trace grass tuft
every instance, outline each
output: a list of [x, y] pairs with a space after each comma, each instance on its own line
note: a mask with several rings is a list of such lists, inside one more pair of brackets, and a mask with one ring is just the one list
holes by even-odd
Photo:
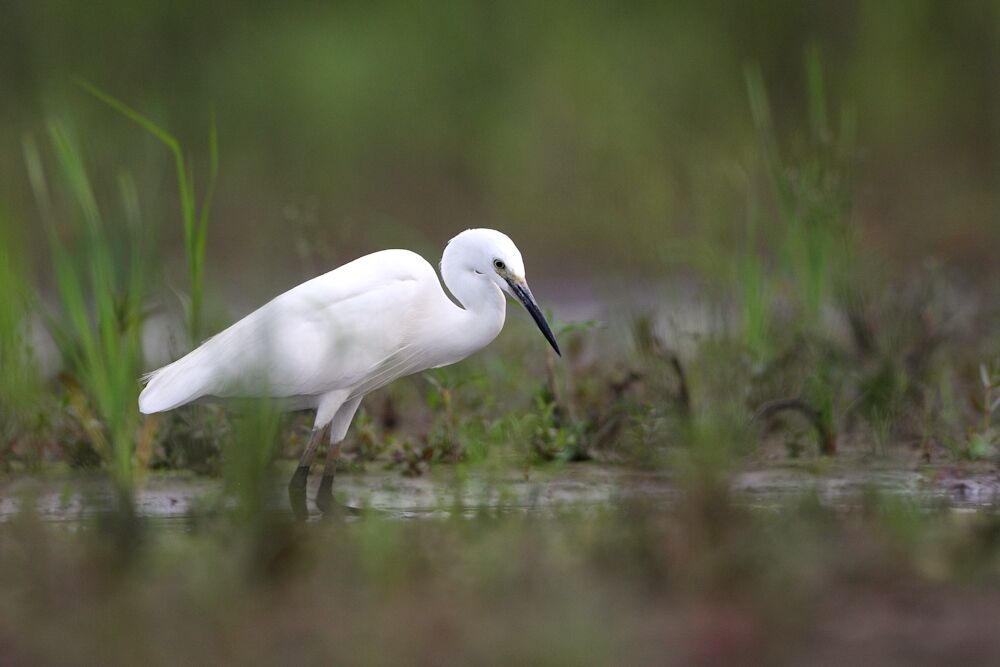
[[[49, 327], [59, 349], [65, 366], [64, 376], [70, 401], [91, 443], [107, 464], [122, 511], [131, 513], [135, 476], [133, 457], [140, 420], [136, 407], [139, 390], [138, 378], [141, 368], [141, 328], [146, 285], [147, 250], [139, 221], [134, 190], [123, 180], [124, 219], [114, 225], [106, 221], [99, 207], [81, 153], [64, 125], [53, 120], [49, 125], [49, 140], [56, 163], [59, 192], [67, 197], [65, 211], [57, 207], [52, 189], [48, 187], [42, 155], [31, 136], [24, 139], [24, 152], [39, 208], [43, 212], [60, 307], [49, 315]], [[64, 225], [57, 224], [57, 216], [64, 219]]]

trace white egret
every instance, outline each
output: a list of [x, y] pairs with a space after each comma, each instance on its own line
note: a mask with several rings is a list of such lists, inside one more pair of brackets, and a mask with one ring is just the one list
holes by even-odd
[[431, 264], [412, 251], [393, 249], [369, 254], [289, 290], [210, 339], [184, 357], [148, 375], [148, 383], [139, 397], [139, 410], [146, 414], [164, 412], [195, 401], [225, 398], [264, 396], [278, 400], [285, 409], [316, 409], [312, 434], [289, 486], [293, 508], [301, 515], [305, 507], [305, 489], [310, 467], [325, 431], [329, 431], [329, 450], [316, 504], [325, 507], [330, 501], [334, 469], [341, 443], [364, 396], [400, 377], [458, 362], [493, 341], [505, 322], [505, 293], [522, 303], [558, 355], [559, 347], [527, 284], [521, 254], [508, 236], [493, 229], [468, 229], [449, 241], [441, 259], [441, 276], [454, 300], [445, 293]]

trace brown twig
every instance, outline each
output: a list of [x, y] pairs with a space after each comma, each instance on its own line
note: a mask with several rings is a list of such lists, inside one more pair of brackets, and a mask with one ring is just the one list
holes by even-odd
[[820, 442], [820, 449], [822, 454], [832, 456], [836, 454], [837, 445], [835, 435], [824, 421], [820, 412], [804, 400], [797, 398], [789, 398], [770, 401], [764, 404], [756, 411], [751, 419], [752, 423], [765, 419], [770, 419], [779, 413], [785, 411], [795, 411], [803, 415], [811, 424], [816, 431]]
[[677, 354], [673, 352], [668, 352], [668, 359], [676, 374], [678, 379], [678, 393], [676, 399], [678, 405], [684, 417], [689, 417], [691, 413], [691, 398], [686, 376], [684, 369]]
[[626, 392], [636, 383], [643, 379], [643, 375], [636, 371], [630, 371], [620, 380], [612, 380], [609, 384], [609, 390], [611, 394], [610, 409], [603, 414], [597, 411], [591, 413], [588, 440], [588, 448], [601, 449], [618, 434], [624, 422], [624, 414], [619, 405]]
[[852, 301], [845, 308], [848, 322], [855, 345], [862, 356], [868, 357], [873, 355], [877, 349], [876, 337], [870, 322], [859, 302]]
[[610, 386], [610, 390], [613, 396], [614, 401], [620, 400], [628, 389], [635, 383], [642, 379], [642, 374], [636, 371], [631, 371], [621, 380], [615, 381], [611, 381]]
[[678, 383], [678, 391], [675, 401], [684, 417], [689, 417], [691, 413], [691, 396], [686, 375], [678, 355], [667, 347], [655, 331], [651, 320], [647, 317], [638, 319], [634, 324], [634, 336], [638, 347], [643, 353], [652, 355], [666, 360], [672, 367], [677, 377]]

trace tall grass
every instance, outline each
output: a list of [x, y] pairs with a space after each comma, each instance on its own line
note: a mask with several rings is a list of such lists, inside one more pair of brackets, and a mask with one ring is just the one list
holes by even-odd
[[0, 210], [0, 370], [0, 435], [6, 443], [13, 441], [31, 412], [36, 408], [40, 387], [38, 372], [30, 346], [28, 325], [32, 298], [32, 293], [27, 275], [23, 251], [26, 245], [5, 211]]
[[731, 261], [732, 283], [735, 288], [741, 327], [740, 331], [744, 344], [755, 360], [768, 359], [773, 352], [774, 334], [772, 318], [777, 290], [772, 272], [760, 254], [760, 206], [752, 189], [748, 191], [745, 227], [741, 244]]
[[193, 161], [186, 155], [179, 141], [170, 133], [136, 110], [89, 83], [77, 78], [76, 83], [96, 98], [134, 122], [165, 145], [169, 150], [174, 160], [185, 246], [191, 302], [188, 306], [188, 333], [192, 344], [197, 343], [203, 335], [204, 265], [210, 208], [218, 173], [218, 141], [216, 124], [213, 116], [210, 125], [208, 142], [209, 158], [209, 176], [205, 192], [199, 205], [196, 192]]
[[797, 156], [786, 158], [779, 143], [763, 78], [759, 66], [749, 66], [745, 73], [747, 92], [762, 159], [778, 217], [777, 256], [779, 260], [778, 270], [788, 285], [804, 328], [814, 332], [818, 330], [823, 307], [832, 304], [846, 267], [850, 236], [851, 180], [851, 163], [854, 153], [854, 114], [850, 107], [844, 107], [836, 133], [828, 122], [827, 97], [819, 51], [813, 47], [806, 52], [805, 69], [808, 108], [805, 138]]
[[[821, 433], [821, 449], [832, 454], [835, 447], [834, 422], [841, 379], [821, 349], [829, 340], [826, 315], [857, 287], [857, 278], [850, 272], [857, 267], [852, 249], [851, 207], [852, 203], [851, 167], [854, 156], [854, 115], [848, 106], [840, 114], [836, 130], [830, 125], [828, 98], [819, 51], [813, 47], [805, 52], [804, 73], [807, 106], [800, 118], [791, 120], [793, 130], [778, 131], [760, 66], [750, 64], [744, 69], [746, 92], [755, 139], [752, 158], [726, 174], [731, 178], [719, 183], [699, 200], [701, 216], [714, 223], [709, 233], [695, 239], [695, 253], [686, 253], [685, 260], [699, 262], [704, 275], [723, 284], [726, 300], [733, 304], [738, 324], [734, 341], [744, 353], [749, 372], [764, 384], [775, 384], [763, 393], [778, 392], [808, 414]], [[793, 357], [809, 359], [809, 374], [796, 377], [781, 368]], [[719, 390], [732, 391], [739, 383]]]
[[[120, 180], [122, 207], [118, 224], [110, 224], [100, 209], [80, 152], [63, 124], [50, 122], [48, 136], [57, 166], [56, 193], [49, 187], [42, 153], [32, 138], [25, 138], [24, 147], [28, 171], [47, 232], [60, 307], [49, 316], [49, 325], [66, 365], [70, 401], [93, 445], [108, 466], [122, 512], [131, 513], [135, 478], [133, 459], [140, 421], [136, 408], [141, 367], [141, 329], [143, 304], [146, 292], [146, 268], [149, 264], [134, 187], [126, 176]], [[60, 208], [57, 193], [66, 199], [65, 211]], [[57, 216], [65, 219], [65, 226], [57, 225]]]
[[[737, 339], [757, 366], [766, 365], [789, 342], [786, 333], [823, 334], [825, 309], [835, 306], [848, 289], [857, 286], [852, 282], [851, 167], [854, 154], [854, 116], [849, 106], [843, 108], [836, 132], [831, 127], [821, 59], [816, 48], [806, 51], [804, 73], [807, 84], [807, 109], [789, 131], [778, 131], [760, 66], [747, 64], [744, 74], [749, 111], [755, 136], [752, 158], [716, 173], [700, 174], [693, 181], [706, 183], [696, 194], [696, 216], [708, 223], [670, 260], [695, 264], [704, 277], [720, 284], [735, 310]], [[778, 141], [788, 137], [797, 137], [797, 142]]]
[[[800, 333], [826, 340], [824, 309], [837, 307], [845, 296], [853, 302], [857, 279], [852, 272], [857, 265], [852, 254], [851, 208], [852, 204], [851, 168], [855, 152], [855, 122], [853, 109], [845, 104], [840, 113], [838, 126], [835, 131], [829, 121], [827, 94], [819, 49], [814, 46], [806, 51], [804, 66], [807, 96], [807, 130], [798, 155], [791, 158], [782, 158], [760, 70], [752, 69], [747, 74], [748, 93], [765, 164], [780, 220], [779, 249], [779, 270], [794, 297]], [[821, 352], [815, 358], [803, 392], [815, 415], [821, 435], [820, 449], [832, 455], [836, 449], [835, 423], [838, 380], [827, 356]]]
[[223, 473], [228, 496], [236, 500], [235, 517], [243, 528], [264, 527], [271, 499], [270, 494], [274, 487], [272, 483], [272, 465], [277, 454], [282, 420], [276, 405], [270, 399], [246, 400], [234, 410], [235, 424], [231, 439], [224, 450]]

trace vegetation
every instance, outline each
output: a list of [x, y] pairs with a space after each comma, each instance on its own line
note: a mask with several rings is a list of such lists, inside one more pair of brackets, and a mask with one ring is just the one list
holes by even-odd
[[734, 502], [701, 478], [680, 504], [669, 508], [625, 501], [587, 510], [564, 508], [547, 519], [532, 511], [509, 513], [470, 508], [473, 518], [403, 521], [375, 516], [301, 526], [274, 524], [260, 541], [224, 522], [203, 519], [154, 531], [123, 567], [99, 532], [54, 530], [29, 514], [0, 526], [0, 603], [5, 664], [167, 664], [207, 662], [238, 665], [341, 660], [362, 666], [406, 662], [458, 664], [533, 661], [556, 665], [784, 663], [826, 665], [832, 652], [847, 660], [870, 660], [883, 664], [936, 664], [957, 652], [976, 662], [988, 662], [998, 649], [991, 624], [996, 615], [998, 570], [995, 515], [956, 516], [943, 509], [928, 510], [871, 494], [849, 510], [826, 508], [814, 497], [777, 511], [755, 512]]
[[[596, 460], [657, 467], [708, 420], [744, 455], [759, 456], [768, 441], [784, 441], [787, 456], [859, 453], [907, 457], [915, 448], [925, 462], [994, 456], [992, 352], [998, 308], [996, 303], [963, 304], [946, 274], [916, 270], [902, 282], [873, 278], [855, 240], [850, 170], [854, 154], [852, 113], [844, 111], [836, 134], [828, 126], [827, 95], [817, 51], [808, 51], [805, 72], [811, 94], [802, 157], [784, 161], [760, 68], [746, 69], [749, 105], [760, 147], [745, 169], [756, 176], [743, 182], [716, 235], [689, 239], [707, 276], [721, 264], [719, 290], [698, 295], [721, 315], [694, 342], [641, 318], [634, 321], [630, 344], [622, 344], [622, 330], [567, 323], [559, 327], [569, 354], [558, 364], [519, 330], [496, 355], [432, 373], [383, 392], [379, 413], [363, 419], [347, 449], [347, 463], [356, 469], [380, 462], [417, 476], [434, 463], [504, 463], [510, 465]], [[49, 235], [61, 306], [48, 320], [65, 368], [58, 387], [77, 419], [25, 423], [32, 439], [73, 443], [72, 431], [81, 429], [128, 499], [135, 468], [187, 466], [218, 473], [221, 449], [233, 430], [220, 409], [198, 409], [140, 423], [135, 409], [148, 282], [146, 267], [156, 264], [132, 177], [120, 177], [121, 212], [112, 226], [102, 216], [83, 158], [63, 125], [52, 123], [49, 136], [59, 166], [57, 189], [49, 185], [40, 151], [30, 136], [25, 142], [26, 167]], [[201, 294], [208, 204], [196, 211], [189, 165], [175, 139], [126, 105], [87, 84], [86, 90], [137, 122], [170, 147], [175, 158], [192, 293]], [[25, 382], [33, 358], [20, 336], [27, 313], [23, 296], [12, 299], [6, 326], [15, 384]], [[26, 296], [27, 280], [12, 263], [4, 282], [10, 292]], [[807, 451], [793, 423], [775, 428], [797, 414], [815, 434]], [[192, 298], [187, 321], [191, 335], [200, 327], [200, 297]], [[768, 210], [778, 218], [768, 234], [761, 233]], [[302, 428], [291, 432], [285, 451], [298, 445]], [[966, 309], [961, 332], [953, 311]], [[209, 144], [213, 171], [217, 158], [214, 138]], [[536, 359], [536, 364], [509, 363], [509, 359]]]
[[[1000, 606], [995, 474], [1000, 456], [1000, 280], [997, 271], [995, 77], [986, 75], [1000, 15], [987, 1], [944, 8], [932, 2], [772, 3], [770, 12], [684, 0], [666, 6], [616, 3], [478, 6], [389, 2], [377, 9], [292, 2], [278, 10], [152, 2], [100, 26], [121, 39], [95, 50], [76, 4], [17, 4], [0, 30], [0, 95], [19, 102], [1, 112], [0, 247], [0, 664], [269, 664], [274, 662], [636, 664], [820, 663], [832, 654], [886, 665], [956, 657], [986, 662], [1000, 653], [985, 624]], [[135, 410], [140, 377], [285, 287], [361, 253], [391, 244], [435, 254], [449, 234], [474, 224], [497, 226], [517, 239], [565, 354], [557, 360], [514, 307], [502, 338], [477, 358], [398, 382], [366, 399], [345, 444], [339, 479], [423, 489], [434, 498], [409, 522], [367, 493], [334, 492], [363, 513], [333, 512], [301, 525], [285, 511], [282, 482], [308, 437], [311, 414], [281, 414], [268, 402], [197, 406], [147, 418]], [[817, 489], [839, 473], [871, 481], [883, 472], [912, 474], [920, 486], [899, 498], [876, 487], [832, 501]], [[740, 480], [777, 470], [800, 472], [806, 481], [762, 510]], [[149, 488], [163, 480], [200, 491], [166, 520], [144, 510]], [[562, 486], [581, 471], [614, 480], [599, 502]], [[976, 490], [977, 513], [955, 512], [948, 503]]]

